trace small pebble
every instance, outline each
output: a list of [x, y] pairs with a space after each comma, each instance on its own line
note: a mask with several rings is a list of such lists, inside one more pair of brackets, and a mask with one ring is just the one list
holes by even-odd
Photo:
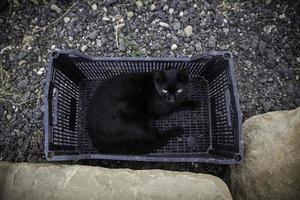
[[26, 64], [28, 62], [26, 60], [22, 60], [18, 62], [19, 67], [20, 66]]
[[193, 27], [190, 25], [189, 25], [185, 27], [184, 30], [186, 37], [190, 37], [193, 33]]
[[223, 31], [226, 36], [228, 35], [229, 31], [229, 29], [227, 28], [223, 28]]
[[268, 101], [269, 102], [263, 102], [263, 106], [264, 112], [268, 112], [271, 108], [272, 107], [272, 103]]
[[82, 52], [85, 52], [87, 49], [88, 48], [87, 45], [84, 45], [80, 48]]
[[92, 8], [95, 12], [97, 9], [97, 4], [94, 3], [92, 6]]
[[22, 44], [30, 44], [33, 40], [34, 42], [34, 37], [31, 35], [24, 35], [22, 42]]
[[154, 5], [153, 3], [150, 7], [151, 12], [152, 11], [156, 9], [155, 3]]
[[173, 14], [174, 13], [174, 9], [172, 8], [169, 9], [169, 14]]
[[22, 146], [23, 145], [23, 141], [22, 138], [19, 138], [17, 143], [18, 143], [19, 146]]
[[11, 115], [8, 114], [6, 117], [9, 121], [11, 119]]
[[127, 11], [127, 16], [129, 19], [133, 17], [134, 15], [134, 13], [130, 11], [128, 13]]
[[179, 21], [174, 23], [173, 22], [173, 26], [174, 30], [179, 30], [181, 27], [181, 25]]
[[200, 43], [196, 43], [195, 47], [196, 49], [196, 51], [201, 52], [203, 51], [202, 45]]
[[271, 4], [272, 0], [266, 0], [266, 5], [267, 5]]
[[275, 25], [267, 25], [265, 26], [264, 26], [263, 30], [266, 34], [270, 34], [272, 31], [273, 30], [276, 28]]
[[60, 9], [56, 4], [52, 4], [50, 7], [51, 10], [55, 11], [59, 14], [60, 14], [62, 10], [61, 11], [61, 7]]
[[139, 9], [140, 8], [144, 5], [143, 4], [142, 1], [136, 1], [135, 3]]
[[171, 50], [174, 51], [179, 47], [175, 44], [174, 43], [171, 47]]
[[95, 30], [91, 32], [87, 35], [87, 39], [88, 38], [92, 40], [95, 40], [96, 39], [98, 35], [98, 31], [96, 30]]
[[70, 17], [65, 17], [64, 20], [65, 23], [67, 23], [71, 20]]
[[52, 45], [51, 48], [53, 51], [56, 47], [56, 45]]
[[283, 14], [279, 15], [280, 20], [281, 19], [285, 19], [286, 17], [285, 13], [281, 13]]
[[208, 42], [208, 47], [214, 48], [216, 45], [216, 38], [214, 36], [210, 36]]
[[168, 5], [165, 5], [163, 8], [163, 10], [167, 10], [169, 8]]
[[159, 22], [159, 25], [163, 27], [169, 28], [169, 24], [168, 24], [164, 22]]
[[183, 17], [184, 13], [182, 12], [180, 12], [179, 15], [181, 17]]
[[105, 16], [101, 19], [104, 21], [110, 21], [110, 18], [109, 18]]
[[40, 68], [37, 73], [38, 75], [42, 75], [44, 71], [44, 68]]

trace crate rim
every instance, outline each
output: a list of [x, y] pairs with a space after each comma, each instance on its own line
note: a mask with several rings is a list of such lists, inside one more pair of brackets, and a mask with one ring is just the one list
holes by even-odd
[[[100, 56], [85, 54], [75, 49], [69, 49], [65, 50], [55, 49], [50, 53], [46, 76], [46, 82], [43, 101], [45, 109], [43, 124], [44, 128], [44, 152], [48, 161], [66, 161], [88, 159], [122, 160], [132, 161], [153, 162], [197, 162], [204, 163], [227, 164], [240, 164], [244, 158], [244, 145], [242, 135], [242, 114], [240, 108], [239, 95], [237, 89], [237, 84], [235, 76], [232, 52], [226, 51], [218, 51], [212, 50], [197, 56], [187, 57], [114, 57]], [[49, 93], [52, 82], [53, 68], [52, 64], [54, 59], [60, 55], [58, 54], [67, 54], [75, 57], [79, 57], [95, 61], [142, 61], [179, 62], [187, 62], [196, 61], [200, 59], [213, 57], [214, 56], [223, 56], [224, 59], [229, 61], [229, 78], [233, 86], [233, 91], [234, 101], [236, 106], [238, 134], [239, 148], [239, 153], [235, 154], [233, 159], [227, 159], [203, 158], [193, 158], [183, 157], [165, 158], [148, 155], [147, 156], [141, 155], [118, 155], [104, 154], [60, 155], [48, 156], [53, 152], [49, 150], [49, 136], [50, 132], [49, 119]]]
[[163, 61], [168, 62], [173, 61], [186, 61], [188, 62], [200, 59], [207, 58], [214, 56], [222, 56], [225, 58], [224, 59], [228, 60], [232, 59], [232, 53], [228, 51], [218, 51], [212, 50], [201, 54], [197, 56], [187, 57], [172, 57], [168, 56], [164, 57], [153, 57], [147, 56], [137, 57], [133, 57], [105, 56], [99, 56], [88, 54], [86, 54], [75, 49], [69, 49], [65, 50], [55, 49], [50, 53], [49, 60], [58, 57], [59, 54], [67, 54], [72, 55], [72, 53], [74, 57], [80, 57], [95, 61], [147, 61]]

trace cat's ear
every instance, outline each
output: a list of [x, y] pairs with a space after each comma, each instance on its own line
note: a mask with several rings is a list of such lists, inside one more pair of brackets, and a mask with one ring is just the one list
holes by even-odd
[[180, 69], [177, 74], [177, 78], [180, 82], [185, 83], [189, 81], [189, 70], [186, 68], [182, 69]]
[[162, 83], [166, 81], [165, 73], [162, 71], [156, 70], [154, 71], [153, 72], [154, 76], [154, 80], [158, 83]]

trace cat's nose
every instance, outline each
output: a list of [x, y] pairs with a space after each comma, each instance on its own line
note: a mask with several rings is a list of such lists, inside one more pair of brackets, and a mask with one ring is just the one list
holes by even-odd
[[175, 98], [172, 94], [170, 97], [169, 95], [169, 101], [170, 103], [174, 103], [175, 102]]

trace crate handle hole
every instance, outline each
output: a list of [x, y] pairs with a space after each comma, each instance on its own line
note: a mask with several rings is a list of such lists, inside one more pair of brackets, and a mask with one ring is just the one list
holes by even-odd
[[231, 54], [227, 52], [228, 53], [224, 53], [223, 56], [225, 60], [229, 60], [231, 56]]
[[238, 162], [240, 162], [242, 159], [241, 155], [237, 154], [234, 156], [234, 160]]
[[53, 51], [52, 54], [51, 54], [53, 58], [57, 58], [59, 54], [57, 51]]

